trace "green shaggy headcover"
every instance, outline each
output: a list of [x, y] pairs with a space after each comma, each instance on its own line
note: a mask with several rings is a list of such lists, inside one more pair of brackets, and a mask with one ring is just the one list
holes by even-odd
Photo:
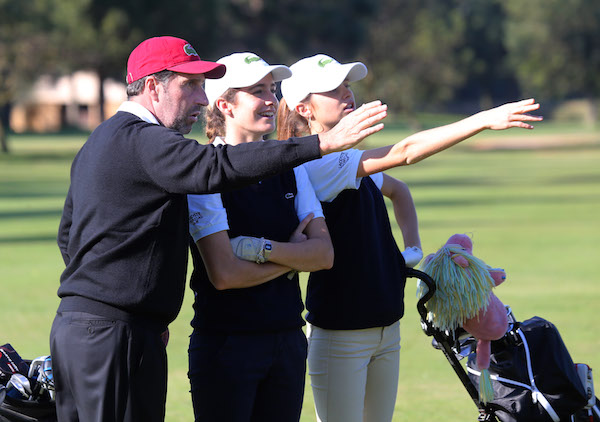
[[[421, 269], [436, 281], [436, 292], [427, 304], [428, 312], [428, 321], [441, 330], [454, 330], [462, 325], [468, 319], [477, 316], [482, 309], [486, 312], [490, 298], [490, 293], [495, 285], [489, 273], [489, 266], [481, 260], [467, 252], [464, 248], [458, 245], [445, 245], [428, 260], [424, 262]], [[455, 263], [452, 257], [461, 254], [469, 263], [468, 267], [464, 268]], [[427, 291], [427, 286], [419, 280], [417, 287], [417, 297], [421, 298]]]

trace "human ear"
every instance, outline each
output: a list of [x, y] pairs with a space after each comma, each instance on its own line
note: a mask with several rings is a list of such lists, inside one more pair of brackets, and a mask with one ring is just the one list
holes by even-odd
[[295, 108], [295, 111], [303, 117], [309, 121], [312, 115], [312, 112], [308, 104], [303, 103], [299, 103]]
[[153, 101], [158, 101], [159, 92], [158, 92], [161, 87], [160, 83], [158, 83], [158, 82], [154, 76], [148, 76], [145, 81], [144, 88], [148, 92], [150, 96]]
[[223, 114], [231, 117], [232, 115], [232, 104], [226, 100], [222, 98], [215, 99], [214, 106]]

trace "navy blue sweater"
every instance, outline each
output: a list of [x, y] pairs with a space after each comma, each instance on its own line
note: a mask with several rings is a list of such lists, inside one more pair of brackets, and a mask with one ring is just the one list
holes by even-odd
[[[191, 248], [194, 261], [194, 271], [191, 278], [191, 287], [196, 293], [194, 306], [195, 312], [192, 326], [203, 331], [234, 332], [271, 332], [298, 328], [304, 325], [302, 317], [303, 306], [297, 274], [290, 280], [285, 274], [260, 285], [247, 288], [217, 291], [210, 282], [196, 245]], [[298, 193], [294, 171], [289, 171], [245, 188], [222, 194], [223, 203], [226, 208], [230, 227], [228, 236], [233, 237], [241, 235], [261, 237], [286, 243], [299, 222], [294, 205], [294, 197]]]
[[404, 260], [393, 237], [386, 207], [382, 194], [370, 177], [364, 177], [358, 190], [350, 189], [343, 191], [331, 203], [323, 203], [323, 209], [335, 252], [334, 264], [332, 269], [310, 273], [307, 289], [306, 307], [308, 311], [307, 319], [311, 324], [326, 329], [359, 329], [386, 326], [398, 321], [404, 314], [404, 291], [406, 276]]
[[116, 318], [139, 317], [164, 325], [172, 321], [180, 310], [184, 292], [188, 252], [188, 215], [186, 193], [207, 193], [240, 187], [320, 156], [317, 136], [301, 140], [269, 141], [241, 145], [236, 148], [205, 146], [163, 126], [148, 123], [127, 112], [118, 112], [95, 130], [74, 159], [71, 170], [71, 182], [59, 228], [58, 243], [66, 265], [58, 292], [62, 299], [58, 311], [86, 311]]

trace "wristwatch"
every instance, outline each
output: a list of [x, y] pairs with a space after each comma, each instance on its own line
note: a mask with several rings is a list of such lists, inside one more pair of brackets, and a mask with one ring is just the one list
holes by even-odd
[[262, 244], [262, 246], [258, 253], [257, 252], [256, 263], [257, 263], [261, 264], [267, 262], [269, 258], [272, 248], [272, 246], [271, 241], [263, 238], [261, 238]]

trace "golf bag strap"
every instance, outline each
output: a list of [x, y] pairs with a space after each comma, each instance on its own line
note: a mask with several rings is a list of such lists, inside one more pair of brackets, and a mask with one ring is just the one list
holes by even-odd
[[591, 409], [596, 403], [595, 393], [594, 388], [593, 381], [592, 370], [587, 364], [577, 363], [575, 365], [577, 373], [581, 381], [585, 391], [588, 397], [588, 402], [584, 408], [587, 409]]
[[[596, 418], [600, 419], [600, 410], [597, 405], [594, 405], [587, 409], [588, 415], [590, 417], [590, 421], [594, 420], [594, 414]], [[577, 422], [575, 418], [575, 415], [572, 415], [570, 419], [571, 422]]]
[[[531, 385], [529, 385], [516, 381], [508, 379], [492, 374], [490, 374], [490, 378], [496, 381], [502, 382], [525, 388], [531, 391], [532, 395], [532, 401], [535, 403], [539, 403], [543, 407], [554, 422], [560, 422], [560, 418], [549, 402], [535, 384], [535, 383], [531, 367], [531, 357], [527, 341], [524, 334], [520, 328], [516, 329], [523, 342], [523, 346], [525, 351], [526, 361], [529, 380]], [[467, 371], [478, 376], [482, 373], [467, 366]]]

